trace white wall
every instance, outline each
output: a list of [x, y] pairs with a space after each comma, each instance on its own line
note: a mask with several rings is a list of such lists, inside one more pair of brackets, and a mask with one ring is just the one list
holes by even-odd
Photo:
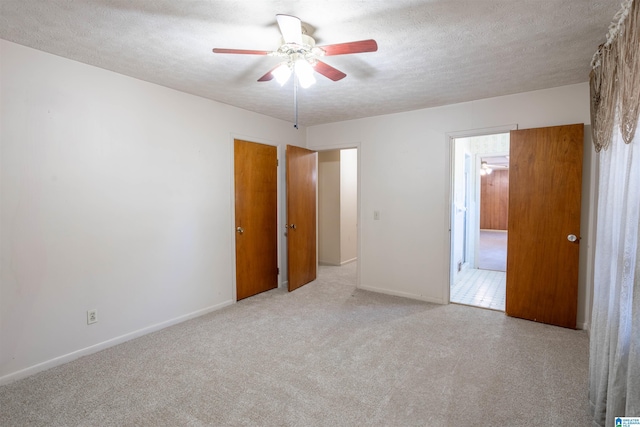
[[357, 260], [357, 163], [357, 149], [344, 149], [340, 151], [340, 263], [343, 264]]
[[[360, 143], [361, 217], [360, 287], [367, 289], [440, 303], [448, 303], [450, 252], [449, 229], [450, 207], [450, 134], [470, 133], [517, 124], [520, 129], [576, 123], [590, 123], [588, 84], [584, 83], [551, 89], [500, 97], [441, 107], [311, 127], [307, 129], [308, 147], [321, 150], [325, 144], [349, 144]], [[590, 128], [585, 128], [585, 190], [583, 198], [583, 220], [578, 325], [587, 326], [590, 303], [587, 290], [591, 270], [588, 257], [592, 245], [588, 227], [592, 219], [589, 209], [593, 202], [592, 150], [590, 143]], [[373, 221], [373, 210], [380, 210], [380, 221]]]
[[340, 207], [341, 203], [340, 184], [340, 150], [330, 150], [318, 152], [318, 240], [319, 252], [318, 256], [320, 264], [333, 265], [340, 265], [341, 257], [341, 224]]
[[318, 189], [319, 213], [318, 217], [319, 243], [319, 263], [327, 265], [340, 265], [357, 260], [357, 149], [334, 150], [320, 151], [318, 157], [319, 180]]
[[[158, 86], [1, 40], [0, 96], [1, 203], [0, 218], [1, 255], [0, 310], [0, 383], [5, 383], [127, 339], [232, 303], [235, 299], [232, 172], [233, 137], [278, 145], [280, 157], [284, 158], [284, 144], [305, 145], [305, 130], [296, 131], [292, 124]], [[86, 310], [98, 309], [98, 324], [86, 325]], [[285, 244], [281, 242], [281, 271], [285, 272], [284, 257]], [[281, 166], [281, 185], [285, 172]]]

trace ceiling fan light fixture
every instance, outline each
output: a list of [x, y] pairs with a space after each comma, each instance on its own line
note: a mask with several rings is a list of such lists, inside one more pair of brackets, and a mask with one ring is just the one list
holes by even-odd
[[314, 71], [312, 66], [307, 60], [303, 59], [298, 59], [294, 64], [296, 77], [297, 77], [301, 87], [306, 89], [312, 85], [316, 82], [314, 75]]
[[284, 62], [278, 67], [272, 71], [272, 74], [280, 85], [283, 86], [287, 82], [290, 77], [292, 73], [291, 67], [288, 63]]
[[480, 175], [483, 176], [491, 174], [493, 170], [487, 163], [486, 161], [482, 161], [481, 164]]

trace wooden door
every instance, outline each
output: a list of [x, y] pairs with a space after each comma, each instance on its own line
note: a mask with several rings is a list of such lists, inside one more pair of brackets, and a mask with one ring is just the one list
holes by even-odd
[[236, 252], [236, 279], [237, 301], [277, 287], [278, 282], [277, 239], [277, 147], [239, 140], [235, 140], [234, 145]]
[[512, 131], [510, 139], [510, 169], [506, 305], [506, 313], [511, 316], [576, 329], [578, 278], [582, 162], [583, 152], [583, 124]]
[[317, 176], [317, 152], [294, 146], [287, 146], [286, 157], [287, 223], [288, 265], [288, 290], [292, 291], [316, 279], [317, 273], [316, 242], [316, 198]]

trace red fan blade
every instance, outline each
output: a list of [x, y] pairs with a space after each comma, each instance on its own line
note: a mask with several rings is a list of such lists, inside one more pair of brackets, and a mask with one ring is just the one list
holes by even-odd
[[315, 71], [334, 81], [340, 80], [346, 76], [346, 74], [335, 68], [321, 61], [317, 61], [314, 67]]
[[378, 46], [375, 40], [371, 39], [366, 40], [323, 46], [319, 47], [324, 51], [326, 56], [346, 54], [360, 53], [367, 52], [373, 52], [377, 51]]
[[270, 70], [257, 81], [260, 82], [269, 81], [272, 80], [274, 77], [272, 73], [272, 72], [280, 66], [280, 64]]
[[214, 48], [213, 51], [214, 53], [235, 54], [241, 54], [262, 55], [267, 55], [272, 52], [269, 51], [255, 50], [228, 49], [220, 48]]

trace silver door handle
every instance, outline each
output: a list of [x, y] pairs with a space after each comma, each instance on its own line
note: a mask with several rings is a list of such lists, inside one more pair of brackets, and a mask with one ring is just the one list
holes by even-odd
[[568, 241], [573, 242], [574, 242], [578, 240], [577, 236], [573, 234], [569, 234], [567, 237]]
[[236, 229], [237, 233], [242, 234], [244, 233], [244, 229], [242, 227], [238, 226]]
[[289, 228], [295, 230], [297, 228], [295, 224], [290, 224]]

